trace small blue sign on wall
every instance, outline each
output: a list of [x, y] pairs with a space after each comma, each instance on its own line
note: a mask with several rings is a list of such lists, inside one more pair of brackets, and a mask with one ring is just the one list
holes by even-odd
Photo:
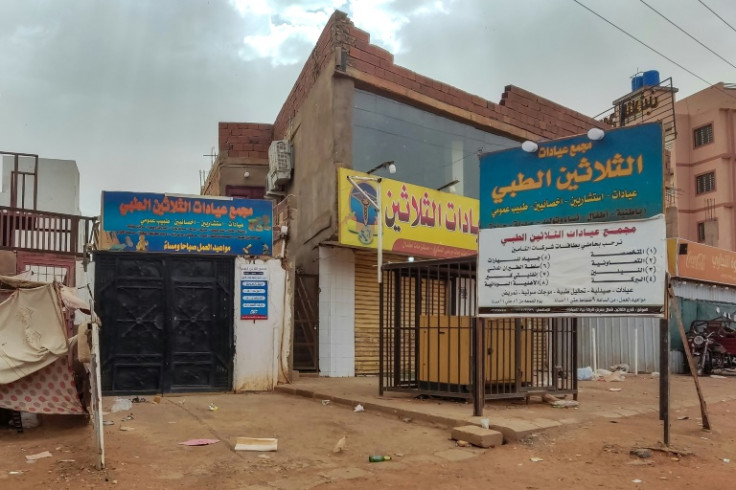
[[540, 144], [537, 152], [526, 152], [519, 148], [480, 155], [480, 228], [484, 229], [501, 227], [530, 225], [618, 221], [649, 218], [663, 213], [663, 151], [662, 128], [660, 122], [607, 131], [603, 140], [592, 141], [584, 135]]
[[241, 266], [240, 273], [240, 316], [241, 320], [264, 320], [268, 318], [268, 270], [266, 265], [247, 264]]

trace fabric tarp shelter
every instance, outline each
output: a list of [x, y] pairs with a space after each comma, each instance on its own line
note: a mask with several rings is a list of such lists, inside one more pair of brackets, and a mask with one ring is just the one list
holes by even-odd
[[36, 413], [83, 414], [85, 410], [78, 396], [72, 368], [71, 342], [68, 337], [62, 310], [63, 301], [60, 285], [30, 281], [23, 278], [0, 276], [0, 328], [0, 408]]

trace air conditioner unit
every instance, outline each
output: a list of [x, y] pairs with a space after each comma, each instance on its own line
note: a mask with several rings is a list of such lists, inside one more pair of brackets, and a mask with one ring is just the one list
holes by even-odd
[[266, 197], [274, 198], [277, 197], [282, 197], [286, 195], [283, 189], [283, 186], [274, 184], [274, 181], [270, 172], [266, 177], [265, 193]]
[[269, 184], [274, 187], [283, 185], [290, 181], [292, 177], [293, 163], [291, 146], [287, 140], [276, 140], [271, 143], [268, 153], [269, 159]]

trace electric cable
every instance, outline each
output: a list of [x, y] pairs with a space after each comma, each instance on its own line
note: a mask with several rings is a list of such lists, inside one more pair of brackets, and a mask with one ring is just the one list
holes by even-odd
[[707, 80], [686, 68], [654, 48], [650, 46], [625, 30], [607, 19], [579, 1], [580, 0], [572, 0], [576, 3], [624, 34], [672, 63], [688, 73], [702, 81], [710, 86], [714, 85]]
[[722, 17], [706, 4], [705, 4], [703, 0], [698, 0], [701, 4], [718, 18], [723, 22], [732, 30], [736, 33], [736, 28], [735, 28]]
[[624, 34], [652, 51], [694, 77], [700, 80], [704, 83], [728, 96], [736, 99], [736, 95], [730, 93], [715, 84], [710, 82], [701, 76], [686, 68], [680, 64], [644, 42], [617, 25], [607, 19], [578, 0], [572, 0], [577, 4], [590, 12], [605, 22]]
[[644, 0], [639, 1], [646, 6], [668, 22], [700, 45], [707, 50], [732, 67], [736, 69], [736, 65], [727, 60], [710, 48], [689, 33], [685, 30], [676, 24], [655, 8], [650, 5]]

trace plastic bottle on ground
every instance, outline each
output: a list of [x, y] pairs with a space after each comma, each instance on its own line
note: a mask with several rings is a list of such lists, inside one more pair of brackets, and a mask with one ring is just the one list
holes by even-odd
[[381, 455], [370, 455], [368, 459], [370, 463], [371, 462], [378, 462], [389, 461], [391, 460], [391, 456]]

